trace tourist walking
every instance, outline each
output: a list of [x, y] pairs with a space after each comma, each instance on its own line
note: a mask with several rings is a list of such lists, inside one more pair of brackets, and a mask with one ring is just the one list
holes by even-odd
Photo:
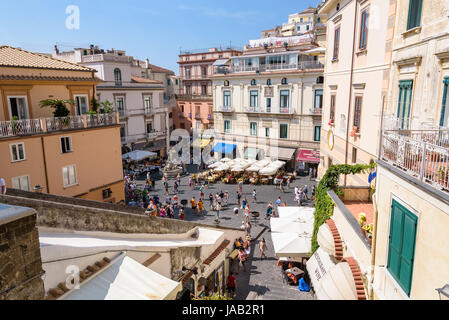
[[231, 270], [227, 278], [227, 289], [228, 297], [229, 299], [235, 297], [236, 295], [236, 279], [232, 271]]
[[243, 181], [239, 181], [238, 185], [238, 189], [240, 194], [243, 194]]
[[181, 220], [184, 220], [185, 216], [184, 215], [184, 207], [181, 207], [179, 210], [179, 216]]
[[227, 206], [228, 204], [229, 197], [229, 193], [226, 189], [224, 196], [224, 205]]
[[200, 192], [200, 199], [203, 199], [204, 197], [204, 187], [205, 186], [201, 185], [199, 190]]
[[281, 192], [284, 192], [283, 185], [283, 179], [279, 179], [279, 188]]
[[279, 207], [280, 207], [282, 202], [281, 201], [281, 197], [279, 196], [277, 200], [275, 202], [276, 206]]
[[238, 274], [240, 270], [240, 266], [243, 266], [244, 272], [246, 272], [246, 261], [247, 257], [245, 252], [243, 248], [244, 247], [240, 247], [238, 255], [239, 262], [238, 267], [236, 274]]
[[273, 212], [273, 207], [272, 202], [269, 202], [268, 207], [267, 205], [266, 215], [265, 219], [267, 219], [271, 218], [271, 216]]
[[312, 201], [315, 201], [316, 200], [315, 193], [316, 193], [315, 186], [312, 186], [311, 194], [312, 196]]
[[255, 188], [253, 191], [253, 203], [257, 203], [257, 193]]
[[192, 177], [189, 177], [189, 186], [192, 191], [193, 189], [193, 181]]
[[211, 212], [213, 210], [213, 206], [214, 198], [211, 192], [209, 195], [210, 208]]
[[203, 214], [204, 208], [202, 198], [200, 198], [198, 202], [198, 206], [199, 216], [202, 216]]
[[242, 209], [245, 210], [247, 205], [247, 201], [246, 197], [244, 197], [242, 203]]
[[273, 181], [274, 189], [277, 189], [277, 184], [278, 186], [279, 181], [277, 177], [278, 176], [276, 176]]
[[266, 258], [265, 252], [267, 249], [267, 247], [266, 242], [264, 238], [262, 238], [259, 242], [259, 247], [261, 259], [264, 258]]
[[237, 192], [237, 204], [240, 208], [241, 199], [241, 195], [242, 196], [240, 192], [238, 190]]
[[240, 208], [236, 207], [233, 209], [234, 215], [238, 215], [239, 213], [239, 209]]
[[164, 185], [166, 194], [168, 195], [170, 193], [168, 192], [169, 186], [167, 181], [166, 181], [164, 181]]
[[292, 178], [291, 176], [288, 176], [287, 183], [287, 189], [290, 189], [290, 186]]
[[220, 218], [220, 216], [221, 204], [217, 202], [216, 207], [216, 221], [218, 222]]
[[196, 209], [197, 207], [195, 197], [191, 197], [193, 198], [189, 201], [191, 202], [192, 214], [196, 214]]
[[181, 183], [181, 175], [178, 173], [176, 180], [177, 180], [179, 186]]
[[308, 195], [308, 188], [306, 184], [303, 189], [303, 192], [305, 199], [309, 200]]
[[174, 189], [174, 193], [177, 194], [178, 192], [178, 184], [177, 180], [175, 180], [173, 188]]

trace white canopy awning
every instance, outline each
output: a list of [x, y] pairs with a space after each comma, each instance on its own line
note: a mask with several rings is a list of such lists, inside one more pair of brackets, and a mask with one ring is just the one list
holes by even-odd
[[275, 254], [278, 257], [308, 257], [311, 250], [311, 236], [298, 235], [297, 233], [271, 233]]
[[279, 218], [284, 218], [301, 220], [306, 221], [314, 221], [314, 216], [315, 208], [307, 207], [280, 207], [279, 206], [278, 211]]
[[304, 222], [287, 218], [271, 218], [270, 220], [271, 232], [282, 233], [296, 233], [300, 235], [303, 234], [307, 234], [308, 236], [312, 236], [313, 230], [313, 221]]
[[182, 288], [182, 284], [165, 277], [155, 272], [123, 254], [113, 261], [105, 269], [100, 271], [84, 281], [81, 285], [79, 289], [73, 290], [62, 296], [60, 300], [174, 300], [177, 294]]
[[218, 59], [220, 60], [216, 60], [213, 64], [213, 66], [222, 66], [226, 64], [230, 59]]
[[334, 263], [331, 257], [325, 250], [318, 248], [312, 257], [308, 261], [306, 267], [318, 300], [357, 300], [357, 292], [353, 274], [349, 265], [347, 262]]
[[258, 172], [262, 175], [272, 176], [273, 175], [277, 173], [278, 169], [273, 167], [268, 167], [270, 166], [263, 168]]
[[254, 165], [251, 166], [245, 169], [245, 171], [250, 172], [258, 172], [262, 169], [261, 168]]
[[146, 159], [153, 159], [157, 158], [157, 153], [147, 151], [143, 150], [135, 150], [133, 151], [122, 155], [122, 159], [126, 160], [127, 159], [131, 160], [132, 161], [140, 161]]

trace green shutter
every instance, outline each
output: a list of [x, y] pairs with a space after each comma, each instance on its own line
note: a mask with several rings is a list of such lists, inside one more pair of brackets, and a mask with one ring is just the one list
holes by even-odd
[[[445, 77], [443, 82], [444, 84], [442, 104], [440, 120], [440, 126], [444, 126], [446, 109], [446, 105], [448, 97], [449, 83], [449, 77]], [[449, 126], [449, 122], [448, 120], [448, 124]]]
[[417, 218], [414, 214], [396, 201], [393, 199], [391, 212], [390, 231], [389, 247], [387, 268], [408, 296], [410, 294], [413, 270], [414, 255], [416, 238]]
[[407, 26], [407, 30], [420, 26], [421, 18], [422, 4], [422, 0], [410, 0], [409, 5], [409, 9]]

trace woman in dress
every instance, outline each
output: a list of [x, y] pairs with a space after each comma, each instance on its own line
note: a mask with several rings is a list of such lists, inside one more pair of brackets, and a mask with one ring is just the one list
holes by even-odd
[[262, 238], [259, 242], [259, 247], [261, 258], [262, 260], [262, 258], [266, 258], [265, 252], [267, 249], [267, 247], [266, 242], [264, 238]]

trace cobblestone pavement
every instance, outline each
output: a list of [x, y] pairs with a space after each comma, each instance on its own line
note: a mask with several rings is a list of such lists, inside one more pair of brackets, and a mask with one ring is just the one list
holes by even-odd
[[[270, 185], [266, 186], [260, 186], [243, 185], [243, 194], [242, 199], [246, 196], [251, 211], [260, 211], [260, 217], [256, 222], [251, 218], [252, 226], [251, 235], [254, 240], [249, 261], [247, 261], [247, 273], [242, 268], [237, 276], [237, 300], [244, 300], [252, 290], [259, 295], [257, 299], [282, 300], [309, 300], [314, 298], [310, 293], [300, 292], [296, 286], [290, 286], [284, 283], [280, 268], [275, 257], [271, 236], [269, 220], [264, 219], [265, 212], [269, 201], [275, 202], [278, 196], [290, 206], [296, 206], [294, 199], [294, 187], [308, 185], [309, 197], [311, 196], [311, 186], [317, 183], [306, 177], [298, 177], [292, 184], [290, 189], [286, 189], [284, 193]], [[224, 207], [220, 214], [220, 225], [238, 228], [243, 224], [243, 214], [233, 215], [233, 208], [237, 207], [237, 185], [227, 185], [220, 182], [209, 186], [205, 191], [205, 207], [208, 211], [206, 216], [200, 217], [191, 214], [190, 203], [185, 211], [185, 221], [196, 221], [215, 226], [215, 212], [210, 211], [208, 196], [221, 191], [229, 191], [230, 197], [228, 206]], [[189, 201], [193, 195], [197, 201], [200, 195], [198, 186], [191, 191], [188, 185], [188, 176], [183, 176], [178, 195], [180, 200], [185, 199]], [[157, 194], [164, 203], [167, 196], [161, 181], [157, 181], [151, 195]], [[266, 253], [267, 258], [261, 260], [257, 241], [265, 237], [268, 249]], [[173, 186], [174, 180], [169, 180], [169, 195], [173, 197]], [[257, 203], [252, 202], [252, 192], [255, 188], [257, 193]], [[313, 201], [305, 201], [304, 206], [314, 206]], [[139, 186], [143, 187], [143, 181], [138, 181]], [[236, 263], [232, 271], [237, 269]]]

